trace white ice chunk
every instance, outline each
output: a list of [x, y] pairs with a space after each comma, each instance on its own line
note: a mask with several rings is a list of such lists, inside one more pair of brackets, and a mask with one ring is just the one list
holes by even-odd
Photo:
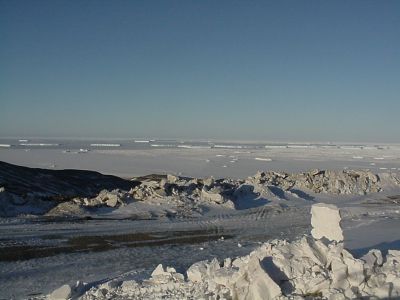
[[340, 216], [339, 209], [334, 205], [327, 204], [323, 203], [319, 203], [313, 205], [311, 209], [311, 224], [313, 228], [311, 232], [312, 236], [316, 239], [320, 239], [325, 236], [327, 239], [335, 241], [343, 241], [343, 235], [342, 230], [340, 226], [340, 222], [341, 218]]
[[66, 300], [70, 298], [71, 296], [72, 291], [70, 286], [68, 285], [64, 285], [59, 288], [55, 290], [49, 295], [49, 299], [52, 300]]

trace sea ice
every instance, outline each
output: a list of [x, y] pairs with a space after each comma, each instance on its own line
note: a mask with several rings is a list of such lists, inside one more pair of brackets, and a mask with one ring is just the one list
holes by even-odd
[[339, 210], [335, 205], [331, 205], [322, 203], [317, 203], [312, 206], [311, 211], [311, 224], [313, 228], [311, 232], [312, 236], [316, 239], [320, 239], [324, 237], [332, 241], [343, 241], [343, 235], [342, 230], [339, 223], [341, 219], [340, 215]]
[[[221, 263], [216, 259], [194, 263], [187, 271], [187, 279], [173, 268], [165, 268], [160, 264], [153, 272], [150, 278], [141, 282], [130, 280], [124, 281], [112, 280], [93, 287], [82, 296], [82, 300], [97, 299], [100, 295], [102, 299], [243, 299], [249, 300], [258, 299], [303, 299], [312, 296], [324, 299], [355, 299], [375, 297], [379, 298], [396, 299], [400, 297], [400, 251], [389, 250], [385, 258], [380, 251], [373, 250], [360, 259], [356, 259], [345, 248], [341, 241], [340, 214], [336, 207], [325, 204], [313, 205], [312, 212], [314, 232], [312, 237], [305, 236], [292, 242], [281, 240], [273, 240], [263, 244], [248, 255], [232, 260], [228, 258]], [[50, 294], [59, 293], [63, 296], [71, 292], [67, 285]], [[328, 218], [327, 222], [332, 228], [328, 231], [321, 218]], [[332, 241], [318, 239], [321, 234], [330, 237]], [[315, 236], [315, 232], [321, 233]]]

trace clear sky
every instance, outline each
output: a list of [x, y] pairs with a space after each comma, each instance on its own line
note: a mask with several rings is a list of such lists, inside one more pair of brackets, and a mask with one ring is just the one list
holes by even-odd
[[0, 0], [0, 136], [87, 137], [163, 137], [265, 140], [283, 139], [303, 141], [355, 141], [400, 142], [400, 1], [299, 1], [138, 1], [32, 0], [22, 1]]

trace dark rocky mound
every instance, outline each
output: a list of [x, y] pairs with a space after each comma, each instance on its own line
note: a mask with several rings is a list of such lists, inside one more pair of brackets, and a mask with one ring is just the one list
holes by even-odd
[[115, 189], [128, 190], [138, 185], [139, 181], [126, 180], [115, 176], [107, 175], [92, 171], [67, 169], [65, 170], [54, 170], [35, 168], [31, 168], [19, 166], [0, 161], [0, 187], [4, 187], [6, 191], [15, 195], [22, 197], [34, 194], [43, 196], [55, 200], [66, 200], [75, 197], [94, 197], [102, 190], [111, 190]]

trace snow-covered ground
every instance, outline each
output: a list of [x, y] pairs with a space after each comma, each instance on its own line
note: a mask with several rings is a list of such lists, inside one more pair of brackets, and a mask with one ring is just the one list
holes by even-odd
[[[55, 149], [44, 146], [38, 149], [11, 146], [0, 150], [0, 160], [25, 166], [57, 169], [70, 168], [95, 170], [130, 178], [148, 174], [178, 174], [191, 177], [242, 178], [243, 181], [221, 181], [199, 190], [201, 194], [192, 191], [198, 185], [206, 185], [206, 181], [168, 177], [169, 184], [177, 184], [171, 195], [152, 198], [159, 190], [150, 179], [133, 189], [122, 205], [114, 203], [93, 209], [101, 203], [110, 201], [97, 198], [54, 207], [44, 216], [23, 215], [0, 219], [0, 299], [22, 299], [43, 297], [64, 284], [74, 285], [77, 280], [88, 283], [85, 289], [118, 277], [118, 281], [135, 280], [139, 283], [150, 276], [159, 263], [173, 267], [182, 274], [194, 263], [203, 260], [234, 258], [247, 255], [272, 239], [294, 240], [311, 231], [310, 218], [310, 206], [319, 202], [334, 204], [340, 208], [345, 247], [356, 257], [364, 256], [372, 247], [384, 250], [400, 248], [400, 186], [394, 178], [399, 178], [400, 158], [399, 147], [395, 145], [377, 146], [280, 145], [247, 148], [242, 143], [208, 148], [195, 144], [192, 148], [152, 147], [150, 143], [137, 143], [139, 148], [128, 148], [120, 140], [118, 149], [93, 149], [79, 153], [79, 148], [86, 149], [85, 144], [76, 145], [78, 151], [68, 151], [60, 146]], [[370, 169], [372, 173], [345, 173], [337, 177], [338, 182], [354, 176], [365, 176], [367, 184], [354, 182], [349, 186], [327, 181], [319, 182], [322, 175], [315, 171], [293, 178], [281, 173], [251, 176], [259, 170], [272, 171], [303, 172], [314, 168], [336, 170], [354, 169], [359, 170]], [[215, 196], [226, 193], [226, 188], [235, 191], [232, 204]], [[314, 176], [311, 189], [300, 180]], [[146, 197], [146, 201], [132, 201], [139, 196]], [[375, 183], [373, 173], [379, 174], [380, 181]], [[301, 181], [292, 186], [285, 186], [297, 180]], [[61, 140], [50, 143], [64, 145]], [[102, 140], [87, 143], [107, 143]], [[12, 140], [3, 142], [12, 145]], [[67, 213], [68, 218], [59, 218]], [[337, 176], [328, 172], [326, 176]], [[347, 192], [337, 194], [338, 190]]]

